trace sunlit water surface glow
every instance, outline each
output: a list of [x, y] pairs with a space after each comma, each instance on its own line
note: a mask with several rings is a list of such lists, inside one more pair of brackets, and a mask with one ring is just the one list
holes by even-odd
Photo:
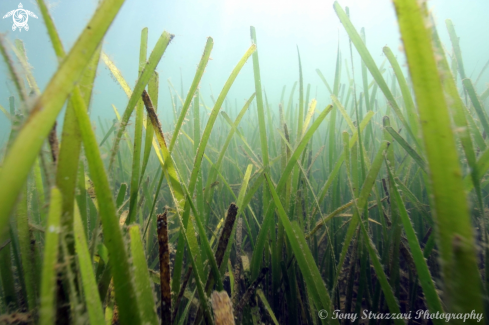
[[[329, 94], [315, 71], [318, 67], [332, 85], [338, 41], [344, 58], [349, 58], [348, 38], [333, 9], [333, 1], [296, 0], [225, 0], [141, 1], [127, 0], [104, 40], [104, 50], [115, 62], [131, 86], [135, 85], [138, 64], [140, 32], [143, 27], [149, 27], [148, 52], [152, 49], [162, 31], [166, 30], [176, 35], [157, 69], [160, 75], [160, 113], [167, 128], [172, 115], [167, 79], [170, 79], [179, 92], [182, 75], [184, 92], [188, 90], [208, 36], [212, 36], [215, 44], [200, 89], [209, 106], [211, 90], [216, 98], [233, 67], [250, 45], [249, 26], [254, 25], [257, 31], [262, 81], [273, 109], [277, 108], [283, 85], [287, 86], [287, 95], [298, 76], [297, 45], [301, 54], [305, 86], [311, 83], [311, 98], [317, 98], [321, 108], [329, 103]], [[482, 0], [461, 1], [453, 0], [431, 0], [428, 5], [433, 9], [442, 40], [447, 48], [451, 49], [445, 25], [445, 19], [452, 19], [461, 42], [466, 70], [469, 76], [475, 77], [489, 57], [489, 45], [487, 41], [489, 2]], [[340, 5], [349, 6], [352, 21], [357, 29], [365, 27], [368, 47], [378, 65], [384, 61], [383, 46], [389, 46], [404, 64], [405, 58], [399, 50], [401, 43], [393, 6], [390, 0], [341, 0]], [[34, 75], [40, 87], [44, 88], [57, 67], [57, 61], [43, 23], [39, 8], [34, 0], [23, 1], [24, 8], [37, 14], [39, 19], [29, 18], [30, 31], [12, 32], [12, 18], [0, 20], [0, 30], [12, 41], [18, 38], [24, 41], [30, 63], [34, 68]], [[47, 1], [65, 48], [70, 48], [96, 8], [97, 1]], [[91, 109], [91, 118], [114, 119], [111, 103], [123, 110], [128, 100], [120, 87], [111, 79], [109, 71], [101, 63], [99, 67]], [[228, 98], [234, 106], [235, 98], [239, 106], [254, 90], [252, 66], [249, 62], [238, 77], [229, 94]], [[0, 104], [8, 110], [8, 97], [16, 93], [8, 78], [6, 66], [2, 63], [0, 67]], [[0, 144], [9, 136], [10, 124], [4, 116], [0, 114]], [[18, 0], [2, 0], [0, 4], [0, 16], [18, 7]], [[487, 71], [479, 84], [479, 92], [484, 87], [489, 79]], [[358, 65], [355, 77], [360, 78]], [[354, 57], [359, 58], [354, 48]], [[62, 113], [57, 120], [62, 121]]]

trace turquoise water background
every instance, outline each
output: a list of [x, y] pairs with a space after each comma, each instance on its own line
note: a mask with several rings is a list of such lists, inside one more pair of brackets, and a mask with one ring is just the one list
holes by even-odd
[[[344, 58], [349, 60], [348, 38], [333, 9], [333, 1], [311, 1], [219, 0], [143, 1], [127, 0], [105, 38], [103, 49], [119, 68], [132, 88], [137, 78], [140, 34], [142, 28], [149, 27], [148, 55], [163, 30], [176, 34], [157, 69], [160, 75], [160, 116], [168, 126], [173, 122], [168, 79], [180, 93], [181, 84], [185, 94], [188, 90], [208, 36], [214, 38], [214, 48], [200, 87], [205, 103], [211, 105], [211, 92], [216, 98], [234, 66], [250, 45], [249, 25], [256, 26], [262, 81], [273, 109], [277, 108], [283, 86], [287, 86], [286, 99], [294, 82], [298, 80], [297, 45], [301, 54], [305, 87], [311, 83], [311, 98], [317, 98], [320, 109], [329, 103], [329, 93], [315, 71], [318, 67], [331, 85], [333, 81], [338, 41]], [[452, 19], [459, 37], [467, 73], [475, 78], [489, 58], [489, 43], [487, 39], [489, 31], [489, 2], [485, 0], [434, 0], [428, 2], [434, 13], [441, 37], [447, 49], [451, 49], [444, 19]], [[343, 6], [349, 6], [351, 19], [357, 29], [365, 27], [368, 47], [379, 66], [384, 60], [382, 47], [388, 45], [396, 54], [401, 64], [405, 63], [393, 6], [390, 0], [344, 0], [338, 2]], [[24, 8], [35, 13], [39, 19], [29, 17], [29, 31], [12, 31], [12, 18], [0, 19], [0, 32], [13, 42], [17, 37], [24, 42], [29, 60], [40, 89], [44, 88], [55, 71], [58, 64], [41, 17], [39, 8], [34, 0], [22, 1]], [[58, 0], [47, 1], [65, 48], [69, 50], [97, 7], [97, 0]], [[127, 103], [127, 97], [110, 76], [108, 69], [100, 62], [90, 111], [93, 122], [99, 117], [112, 120], [115, 116], [110, 104], [122, 111]], [[234, 108], [235, 101], [239, 107], [254, 91], [251, 59], [237, 79], [228, 96], [228, 104]], [[16, 94], [7, 74], [6, 65], [2, 62], [0, 66], [0, 104], [8, 110], [8, 97]], [[0, 144], [8, 137], [10, 122], [0, 113]], [[0, 0], [0, 16], [18, 7], [19, 1]], [[479, 92], [486, 88], [489, 78], [489, 68], [478, 85]], [[360, 62], [355, 49], [353, 49], [356, 68], [355, 77], [360, 78]], [[344, 71], [343, 82], [347, 79]], [[62, 121], [62, 113], [57, 120]]]

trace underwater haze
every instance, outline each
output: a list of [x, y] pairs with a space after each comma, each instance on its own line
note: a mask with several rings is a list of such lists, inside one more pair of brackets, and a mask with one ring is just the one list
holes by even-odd
[[[301, 52], [305, 84], [311, 83], [312, 96], [323, 106], [330, 102], [329, 94], [315, 71], [318, 67], [332, 84], [338, 43], [345, 55], [349, 51], [347, 35], [333, 11], [333, 1], [227, 1], [223, 0], [197, 1], [126, 1], [104, 40], [104, 50], [115, 62], [132, 87], [138, 77], [133, 64], [139, 56], [138, 42], [141, 29], [148, 26], [150, 46], [155, 43], [161, 31], [166, 30], [176, 36], [157, 69], [162, 81], [170, 80], [179, 91], [182, 81], [185, 92], [189, 87], [207, 37], [212, 36], [215, 44], [209, 65], [203, 77], [200, 88], [202, 93], [209, 96], [212, 90], [215, 96], [242, 53], [250, 45], [249, 26], [254, 26], [258, 32], [258, 44], [261, 55], [262, 81], [270, 100], [278, 101], [284, 84], [290, 89], [298, 78], [297, 57], [297, 46]], [[469, 73], [475, 73], [481, 69], [489, 55], [489, 44], [482, 41], [489, 26], [486, 14], [489, 10], [489, 2], [481, 0], [462, 1], [452, 0], [433, 0], [428, 3], [439, 26], [441, 39], [446, 45], [449, 40], [444, 24], [446, 19], [451, 19], [456, 26], [463, 50], [466, 67]], [[404, 54], [399, 50], [401, 42], [392, 2], [388, 0], [371, 1], [350, 0], [342, 1], [340, 5], [350, 7], [352, 21], [358, 29], [365, 28], [368, 47], [377, 63], [381, 63], [385, 58], [382, 52], [383, 46], [389, 46], [398, 57], [399, 62], [405, 62]], [[57, 68], [57, 60], [50, 44], [46, 29], [41, 19], [29, 19], [29, 32], [11, 31], [12, 19], [0, 20], [0, 31], [13, 41], [17, 38], [23, 40], [35, 76], [42, 90]], [[70, 48], [96, 8], [98, 1], [58, 1], [46, 1], [66, 50]], [[122, 108], [127, 100], [119, 86], [110, 80], [110, 73], [102, 67], [98, 73], [92, 104], [96, 108], [92, 120], [98, 116], [109, 119], [113, 118], [112, 104]], [[252, 69], [247, 67], [240, 75], [228, 97], [233, 104], [235, 98], [240, 106], [253, 90]], [[13, 89], [9, 88], [7, 74], [3, 73], [0, 81], [3, 86], [0, 90], [1, 105], [6, 106]], [[5, 0], [0, 3], [0, 15], [17, 8], [19, 1]], [[165, 106], [171, 105], [167, 82], [161, 82], [160, 89]], [[0, 118], [0, 141], [5, 141], [8, 135], [8, 121]], [[24, 2], [25, 8], [40, 15], [36, 2], [31, 0]], [[487, 71], [480, 85], [489, 80]]]
[[74, 0], [1, 0], [0, 5], [0, 233], [0, 324], [155, 324], [176, 325], [343, 324], [489, 324], [489, 82], [489, 1], [423, 0], [301, 0], [196, 1]]

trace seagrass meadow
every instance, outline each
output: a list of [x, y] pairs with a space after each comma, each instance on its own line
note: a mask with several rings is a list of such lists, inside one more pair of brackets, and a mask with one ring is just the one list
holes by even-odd
[[[212, 84], [218, 95], [207, 96], [199, 89], [215, 44], [212, 36], [202, 40], [202, 54], [188, 90], [168, 82], [168, 92], [161, 92], [157, 68], [177, 36], [162, 30], [141, 29], [139, 48], [139, 61], [133, 63], [138, 78], [132, 87], [104, 47], [104, 37], [125, 0], [103, 0], [68, 52], [63, 45], [46, 0], [37, 0], [37, 9], [59, 63], [57, 70], [41, 90], [32, 69], [22, 39], [12, 41], [0, 33], [0, 51], [11, 91], [8, 101], [0, 100], [0, 118], [8, 121], [10, 128], [0, 151], [0, 324], [361, 324], [482, 324], [489, 318], [489, 188], [488, 107], [489, 87], [482, 85], [489, 61], [472, 74], [465, 71], [460, 38], [451, 19], [435, 24], [427, 3], [415, 0], [392, 0], [405, 56], [400, 60], [388, 46], [381, 48], [383, 62], [378, 64], [367, 47], [365, 30], [354, 27], [348, 8], [335, 1], [332, 8], [348, 38], [341, 40], [348, 51], [336, 50], [336, 60], [327, 63], [335, 73], [330, 76], [316, 69], [316, 86], [304, 81], [300, 47], [296, 51], [295, 79], [273, 86], [282, 88], [281, 96], [268, 96], [261, 75], [267, 65], [260, 65], [260, 30], [250, 27], [249, 45], [222, 84]], [[112, 106], [111, 118], [99, 117], [91, 102], [99, 69], [111, 75], [113, 83], [123, 90], [125, 107]], [[242, 103], [229, 96], [237, 77], [250, 70], [253, 90]], [[148, 32], [160, 35], [152, 49], [148, 44]], [[324, 105], [315, 97], [318, 91], [328, 96]], [[441, 42], [440, 29], [449, 34], [449, 42]]]

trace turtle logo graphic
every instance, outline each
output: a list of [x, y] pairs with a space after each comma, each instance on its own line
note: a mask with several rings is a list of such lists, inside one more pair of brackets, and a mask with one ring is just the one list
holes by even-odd
[[15, 31], [18, 27], [20, 32], [21, 31], [23, 27], [27, 32], [29, 29], [29, 27], [27, 23], [28, 21], [28, 16], [30, 16], [34, 18], [38, 18], [33, 12], [23, 9], [23, 5], [19, 2], [18, 9], [10, 11], [5, 16], [4, 14], [3, 19], [7, 18], [8, 17], [13, 16], [13, 21], [12, 30]]

